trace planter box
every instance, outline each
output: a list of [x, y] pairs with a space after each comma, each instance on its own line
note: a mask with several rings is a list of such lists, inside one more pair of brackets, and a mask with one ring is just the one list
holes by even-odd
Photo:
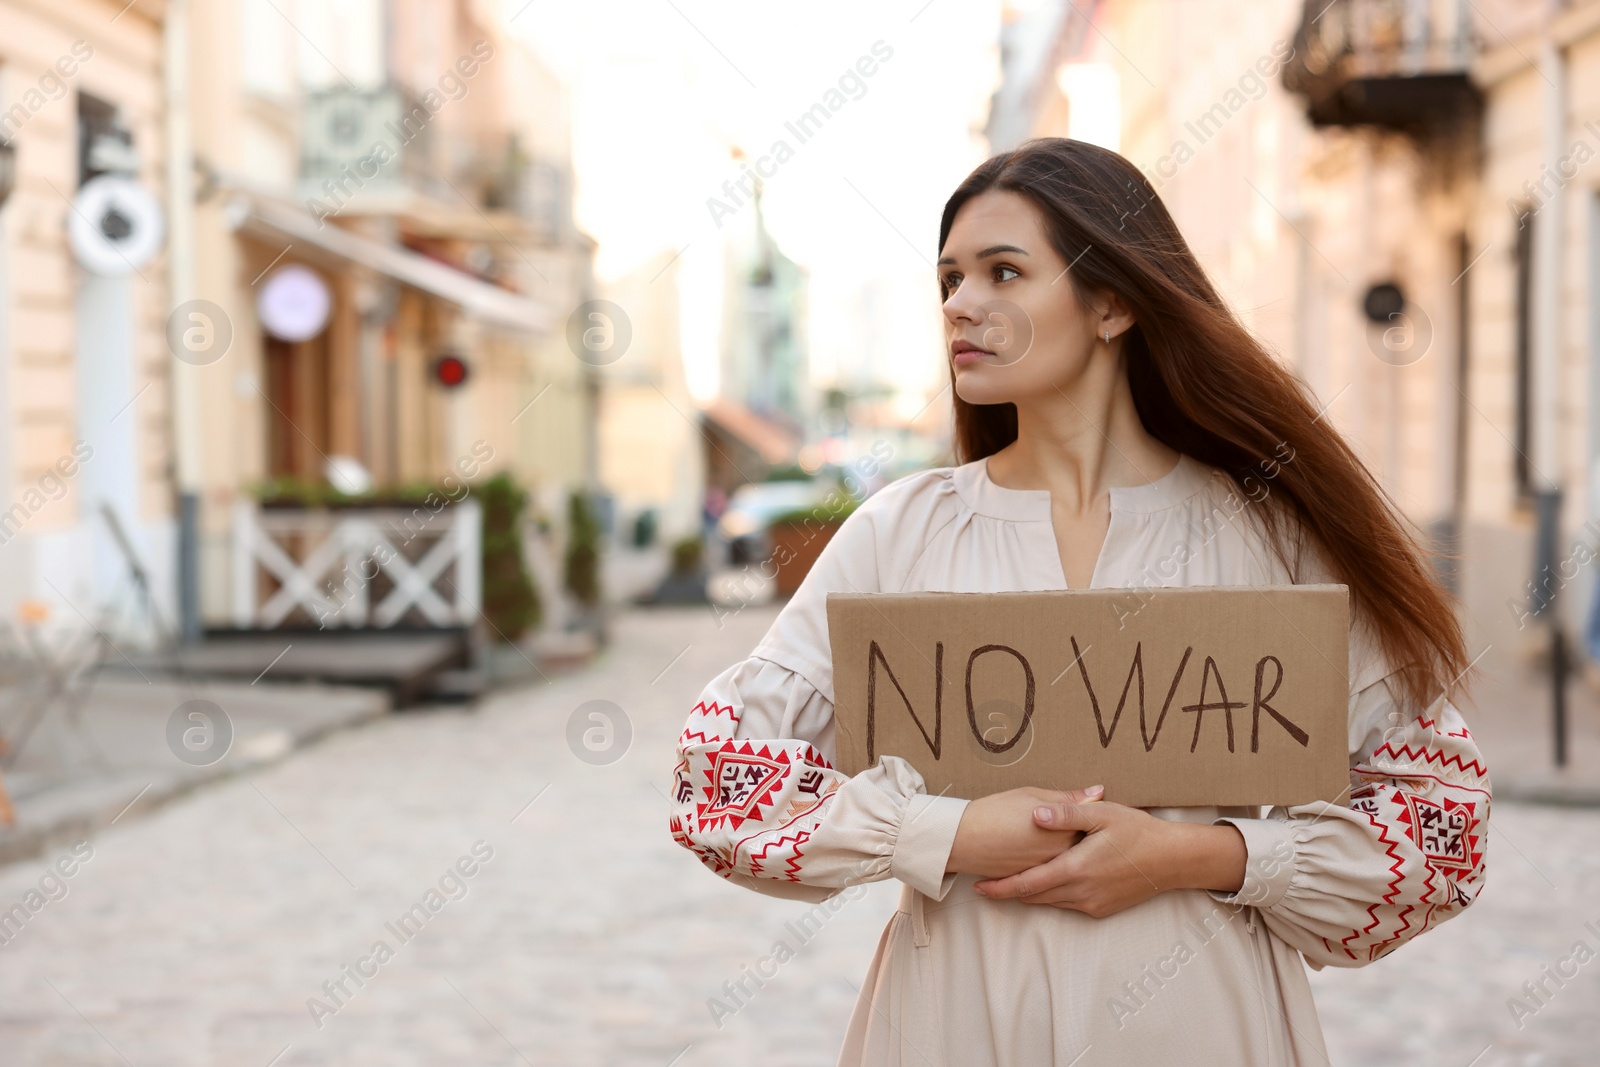
[[842, 524], [842, 520], [821, 522], [808, 520], [794, 523], [776, 523], [769, 528], [773, 562], [778, 566], [775, 580], [777, 595], [785, 597], [793, 595], [819, 556], [823, 547]]
[[[313, 511], [390, 510], [408, 513], [417, 508], [430, 509], [428, 503], [429, 497], [421, 496], [414, 498], [388, 497], [370, 497], [317, 500], [287, 497], [265, 497], [258, 500], [257, 505], [263, 511], [275, 512], [290, 511]], [[443, 490], [431, 495], [431, 499], [454, 503], [463, 498], [448, 496]]]
[[642, 602], [652, 604], [700, 604], [708, 602], [707, 587], [707, 571], [700, 569], [688, 575], [666, 575], [649, 597]]

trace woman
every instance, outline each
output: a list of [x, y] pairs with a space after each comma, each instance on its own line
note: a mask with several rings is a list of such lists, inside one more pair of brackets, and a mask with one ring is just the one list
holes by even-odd
[[[1299, 384], [1228, 312], [1146, 179], [1120, 155], [1079, 141], [1040, 138], [983, 163], [951, 195], [941, 219], [938, 274], [953, 382], [958, 465], [919, 472], [889, 484], [849, 515], [751, 656], [709, 682], [679, 741], [672, 835], [720, 876], [757, 891], [820, 903], [846, 886], [894, 876], [904, 883], [900, 909], [884, 931], [849, 1026], [839, 1064], [980, 1065], [1091, 1064], [1320, 1064], [1328, 1061], [1303, 966], [1362, 966], [1467, 907], [1481, 888], [1490, 790], [1484, 764], [1449, 694], [1468, 668], [1459, 624], [1408, 525]], [[995, 591], [1099, 587], [1278, 585], [1341, 582], [1351, 590], [1348, 806], [1139, 810], [1104, 800], [1093, 782], [1072, 794], [1024, 788], [971, 800], [927, 794], [921, 776], [896, 756], [850, 778], [833, 769], [832, 677], [825, 611], [827, 591]]]

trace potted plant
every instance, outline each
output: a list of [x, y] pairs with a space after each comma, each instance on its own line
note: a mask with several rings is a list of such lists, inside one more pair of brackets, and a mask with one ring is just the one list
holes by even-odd
[[826, 544], [846, 518], [861, 502], [841, 489], [834, 492], [817, 504], [787, 512], [774, 517], [768, 526], [773, 562], [776, 567], [776, 591], [779, 596], [791, 596], [798, 588]]
[[564, 562], [564, 586], [579, 607], [576, 616], [580, 628], [600, 628], [603, 624], [601, 617], [600, 554], [601, 530], [599, 520], [587, 493], [574, 489], [569, 496], [568, 521], [568, 538]]
[[704, 603], [707, 599], [703, 544], [700, 536], [688, 536], [675, 541], [672, 546], [670, 571], [651, 596], [649, 603], [663, 604]]

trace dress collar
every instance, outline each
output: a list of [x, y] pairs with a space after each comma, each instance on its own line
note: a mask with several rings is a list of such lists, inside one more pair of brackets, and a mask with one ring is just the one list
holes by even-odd
[[[958, 496], [973, 511], [996, 518], [1013, 521], [1048, 521], [1051, 517], [1051, 498], [1048, 489], [1015, 489], [998, 485], [989, 476], [986, 456], [953, 468], [953, 482]], [[1181, 452], [1178, 462], [1171, 471], [1151, 482], [1142, 485], [1110, 488], [1111, 511], [1147, 513], [1162, 510], [1188, 499], [1200, 490], [1217, 471]]]

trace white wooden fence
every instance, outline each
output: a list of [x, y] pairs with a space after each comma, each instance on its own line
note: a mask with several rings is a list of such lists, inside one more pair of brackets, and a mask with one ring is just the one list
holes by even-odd
[[[236, 503], [233, 518], [233, 618], [240, 628], [272, 628], [285, 624], [299, 607], [320, 627], [392, 627], [414, 609], [427, 624], [442, 627], [471, 625], [481, 610], [481, 506], [469, 497], [434, 510], [420, 503], [416, 508], [263, 509], [248, 500]], [[376, 603], [372, 602], [372, 582], [381, 572], [393, 585]], [[276, 580], [277, 589], [258, 604], [262, 571]]]

